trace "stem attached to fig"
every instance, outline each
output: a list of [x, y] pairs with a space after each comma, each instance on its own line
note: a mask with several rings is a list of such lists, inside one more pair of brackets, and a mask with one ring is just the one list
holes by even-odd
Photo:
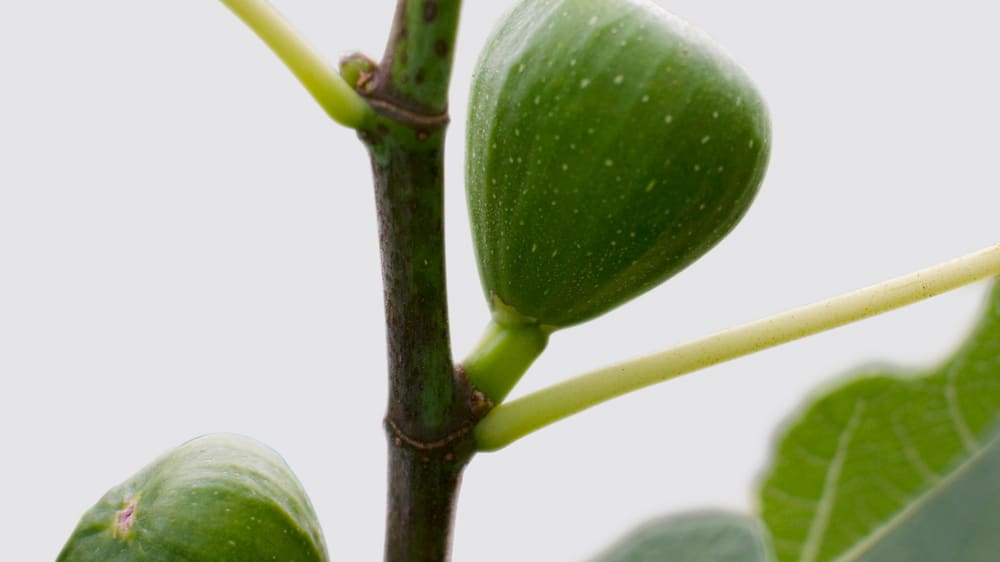
[[337, 72], [323, 60], [266, 0], [221, 0], [225, 4], [253, 30], [284, 63], [331, 118], [342, 125], [356, 129], [362, 128], [372, 115], [371, 108]]
[[1000, 244], [969, 255], [885, 282], [747, 324], [655, 354], [600, 369], [566, 381], [496, 407], [476, 427], [477, 446], [481, 450], [497, 450], [530, 433], [568, 416], [627, 393], [732, 359], [876, 315], [993, 276], [1000, 275]]
[[507, 324], [493, 319], [489, 324], [482, 338], [473, 351], [462, 363], [465, 374], [480, 391], [491, 401], [496, 404], [500, 404], [510, 391], [544, 349], [547, 343], [549, 334], [537, 324]]

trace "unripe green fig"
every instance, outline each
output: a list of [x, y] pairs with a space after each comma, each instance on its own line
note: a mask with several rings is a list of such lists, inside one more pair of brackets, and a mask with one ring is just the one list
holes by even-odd
[[189, 441], [156, 460], [127, 481], [111, 490], [85, 514], [57, 559], [61, 562], [245, 562], [270, 561], [325, 562], [329, 560], [317, 518], [303, 489], [281, 457], [272, 450], [249, 438], [227, 434], [212, 434]]
[[696, 260], [732, 230], [749, 206], [763, 177], [770, 146], [768, 116], [760, 95], [742, 71], [706, 36], [650, 2], [638, 0], [525, 0], [497, 26], [479, 60], [472, 85], [468, 123], [467, 188], [474, 239], [484, 288], [500, 323], [511, 315], [546, 332], [593, 318], [655, 286]]

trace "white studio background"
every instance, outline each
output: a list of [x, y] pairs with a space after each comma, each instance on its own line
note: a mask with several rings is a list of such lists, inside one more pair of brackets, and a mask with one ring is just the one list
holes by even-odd
[[[0, 499], [0, 540], [6, 561], [51, 561], [85, 509], [106, 491], [165, 450], [205, 432], [232, 431], [252, 435], [282, 452], [310, 492], [335, 561], [368, 561], [381, 559], [384, 500], [384, 333], [376, 230], [368, 164], [354, 134], [331, 123], [269, 51], [217, 1], [51, 0], [0, 3]], [[936, 263], [998, 242], [1000, 115], [995, 4], [981, 2], [660, 0], [664, 6], [712, 34], [754, 77], [772, 110], [774, 145], [769, 174], [755, 205], [740, 226], [713, 252], [662, 287], [590, 324], [557, 334], [515, 395], [578, 373]], [[615, 401], [475, 459], [467, 472], [457, 517], [455, 561], [583, 561], [634, 525], [657, 515], [707, 507], [748, 510], [776, 428], [810, 394], [857, 365], [876, 360], [916, 366], [941, 359], [970, 326], [984, 291], [981, 284], [856, 325], [730, 363]], [[448, 261], [454, 349], [460, 359], [488, 320], [469, 239], [462, 183], [464, 113], [471, 69], [491, 26], [512, 1], [466, 0], [456, 61], [448, 165]], [[393, 9], [392, 1], [276, 0], [277, 7], [332, 61], [349, 49], [380, 56]]]

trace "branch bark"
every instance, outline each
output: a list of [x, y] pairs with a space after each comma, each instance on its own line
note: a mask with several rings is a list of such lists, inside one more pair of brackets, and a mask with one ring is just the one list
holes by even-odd
[[378, 115], [360, 134], [371, 155], [379, 220], [388, 344], [389, 400], [385, 422], [389, 444], [389, 487], [385, 555], [386, 562], [442, 562], [449, 559], [454, 508], [463, 469], [475, 451], [472, 428], [490, 406], [454, 366], [450, 350], [445, 279], [443, 220], [444, 137], [447, 124], [447, 96], [460, 4], [459, 0], [400, 0], [383, 60], [368, 73], [359, 76], [355, 86]]
[[380, 224], [387, 327], [389, 372], [389, 404], [385, 423], [389, 440], [389, 494], [385, 560], [393, 562], [413, 561], [440, 562], [448, 559], [454, 506], [463, 468], [474, 453], [472, 427], [485, 411], [485, 403], [460, 372], [452, 367], [447, 318], [443, 244], [442, 167], [441, 148], [442, 130], [421, 141], [423, 130], [413, 133], [414, 141], [426, 143], [426, 148], [402, 145], [398, 139], [408, 134], [391, 130], [381, 138], [371, 140]]

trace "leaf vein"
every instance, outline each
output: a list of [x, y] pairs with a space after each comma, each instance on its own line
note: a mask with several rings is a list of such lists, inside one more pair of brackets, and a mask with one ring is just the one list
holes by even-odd
[[965, 352], [952, 362], [948, 369], [946, 376], [945, 396], [947, 403], [948, 412], [954, 426], [966, 450], [970, 453], [975, 453], [980, 447], [979, 443], [972, 433], [960, 408], [956, 387], [956, 380], [960, 369], [965, 366]]
[[777, 487], [772, 484], [765, 489], [764, 493], [781, 501], [787, 504], [796, 504], [805, 507], [813, 507], [818, 503], [819, 499], [795, 494]]
[[940, 474], [931, 469], [929, 464], [924, 460], [923, 456], [914, 444], [905, 427], [901, 422], [898, 415], [893, 414], [891, 417], [892, 428], [897, 438], [903, 446], [903, 451], [905, 456], [908, 461], [916, 470], [924, 480], [934, 483], [938, 481], [942, 478]]
[[817, 558], [830, 523], [832, 512], [835, 505], [839, 481], [851, 441], [856, 431], [865, 407], [865, 401], [861, 400], [856, 403], [850, 419], [839, 436], [836, 450], [827, 472], [816, 513], [811, 525], [802, 551], [801, 562], [815, 562]]

